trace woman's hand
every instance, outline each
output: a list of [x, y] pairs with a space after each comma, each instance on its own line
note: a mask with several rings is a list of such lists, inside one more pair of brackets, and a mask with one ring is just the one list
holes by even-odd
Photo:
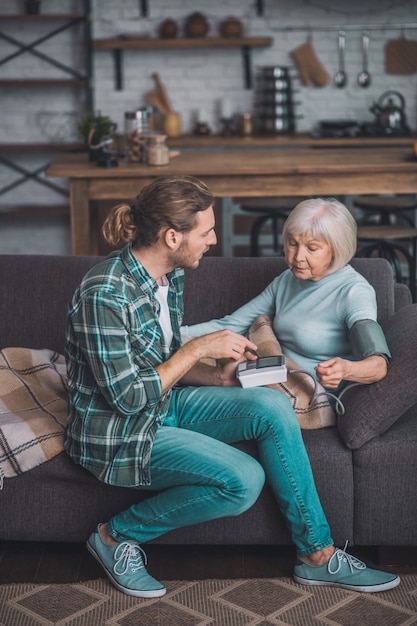
[[343, 359], [337, 357], [323, 362], [317, 365], [315, 369], [318, 378], [323, 387], [328, 388], [337, 388], [342, 380], [346, 380], [346, 373], [348, 368], [346, 366], [349, 362]]
[[342, 380], [367, 384], [379, 381], [386, 376], [387, 370], [387, 363], [384, 357], [377, 355], [373, 355], [360, 361], [352, 361], [338, 357], [332, 358], [317, 365], [315, 369], [318, 378], [321, 384], [326, 388], [337, 388]]

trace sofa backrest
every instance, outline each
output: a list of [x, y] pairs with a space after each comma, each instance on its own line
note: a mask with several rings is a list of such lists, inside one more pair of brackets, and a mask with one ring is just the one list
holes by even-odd
[[[76, 287], [87, 270], [99, 261], [101, 257], [84, 257], [29, 255], [0, 255], [0, 348], [9, 347], [48, 348], [62, 353], [64, 349], [66, 315], [69, 302]], [[260, 292], [272, 279], [286, 267], [283, 258], [238, 258], [204, 257], [196, 270], [187, 270], [185, 294], [185, 323], [193, 323], [221, 316], [232, 311]], [[379, 309], [379, 317], [382, 322], [394, 313], [394, 282], [392, 270], [387, 261], [380, 259], [354, 259], [351, 264], [366, 277], [376, 289]], [[407, 295], [403, 304], [408, 304]]]
[[[185, 287], [185, 318], [184, 323], [191, 324], [220, 317], [231, 312], [259, 293], [272, 281], [275, 276], [285, 270], [287, 266], [284, 257], [242, 258], [204, 257], [197, 269], [187, 271]], [[394, 279], [391, 267], [386, 260], [377, 258], [354, 258], [350, 264], [367, 279], [376, 290], [379, 321], [383, 321], [391, 316], [395, 311]], [[408, 293], [402, 305], [411, 302], [411, 298], [407, 297], [410, 291], [402, 285]]]

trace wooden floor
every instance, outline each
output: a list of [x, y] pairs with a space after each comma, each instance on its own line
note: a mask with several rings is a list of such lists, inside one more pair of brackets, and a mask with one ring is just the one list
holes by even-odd
[[[213, 578], [263, 578], [285, 576], [291, 576], [295, 559], [295, 549], [287, 546], [169, 546], [147, 545], [146, 550], [148, 557], [148, 569], [154, 577], [164, 580], [193, 580]], [[0, 584], [15, 583], [73, 583], [103, 577], [103, 570], [88, 552], [83, 544], [62, 543], [8, 542], [0, 542]], [[417, 573], [417, 548], [363, 548], [355, 547], [349, 551], [371, 566], [397, 573]]]

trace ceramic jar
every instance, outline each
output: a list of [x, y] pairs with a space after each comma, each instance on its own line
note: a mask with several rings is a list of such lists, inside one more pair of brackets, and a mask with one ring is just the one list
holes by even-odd
[[148, 109], [138, 109], [137, 111], [125, 113], [125, 153], [127, 161], [136, 162], [146, 162], [146, 144], [147, 138], [150, 132], [150, 113]]
[[159, 33], [160, 37], [165, 39], [172, 38], [176, 38], [178, 34], [178, 30], [179, 30], [177, 22], [170, 18], [166, 18], [161, 24], [159, 28]]
[[186, 18], [184, 26], [184, 31], [186, 36], [192, 38], [202, 38], [206, 36], [209, 31], [210, 27], [208, 22], [206, 18], [202, 13], [198, 12], [194, 12]]
[[243, 36], [243, 26], [241, 22], [235, 17], [231, 16], [222, 21], [219, 26], [219, 31], [221, 36], [225, 38], [237, 38]]

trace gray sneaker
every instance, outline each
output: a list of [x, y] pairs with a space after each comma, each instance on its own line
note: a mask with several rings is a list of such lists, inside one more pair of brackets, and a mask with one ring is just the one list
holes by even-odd
[[101, 537], [98, 526], [95, 532], [91, 534], [87, 542], [87, 549], [97, 561], [101, 564], [110, 580], [116, 588], [126, 594], [138, 597], [149, 598], [160, 597], [166, 594], [166, 589], [163, 584], [154, 579], [146, 570], [145, 565], [147, 561], [145, 552], [138, 544], [127, 542], [120, 543], [114, 546], [104, 543]]
[[322, 566], [316, 566], [310, 565], [299, 559], [294, 570], [294, 580], [300, 584], [309, 585], [327, 585], [336, 586], [355, 591], [362, 592], [382, 592], [396, 587], [400, 582], [399, 576], [368, 568], [364, 563], [355, 557], [346, 553], [346, 544], [344, 549], [336, 549], [329, 562]]

